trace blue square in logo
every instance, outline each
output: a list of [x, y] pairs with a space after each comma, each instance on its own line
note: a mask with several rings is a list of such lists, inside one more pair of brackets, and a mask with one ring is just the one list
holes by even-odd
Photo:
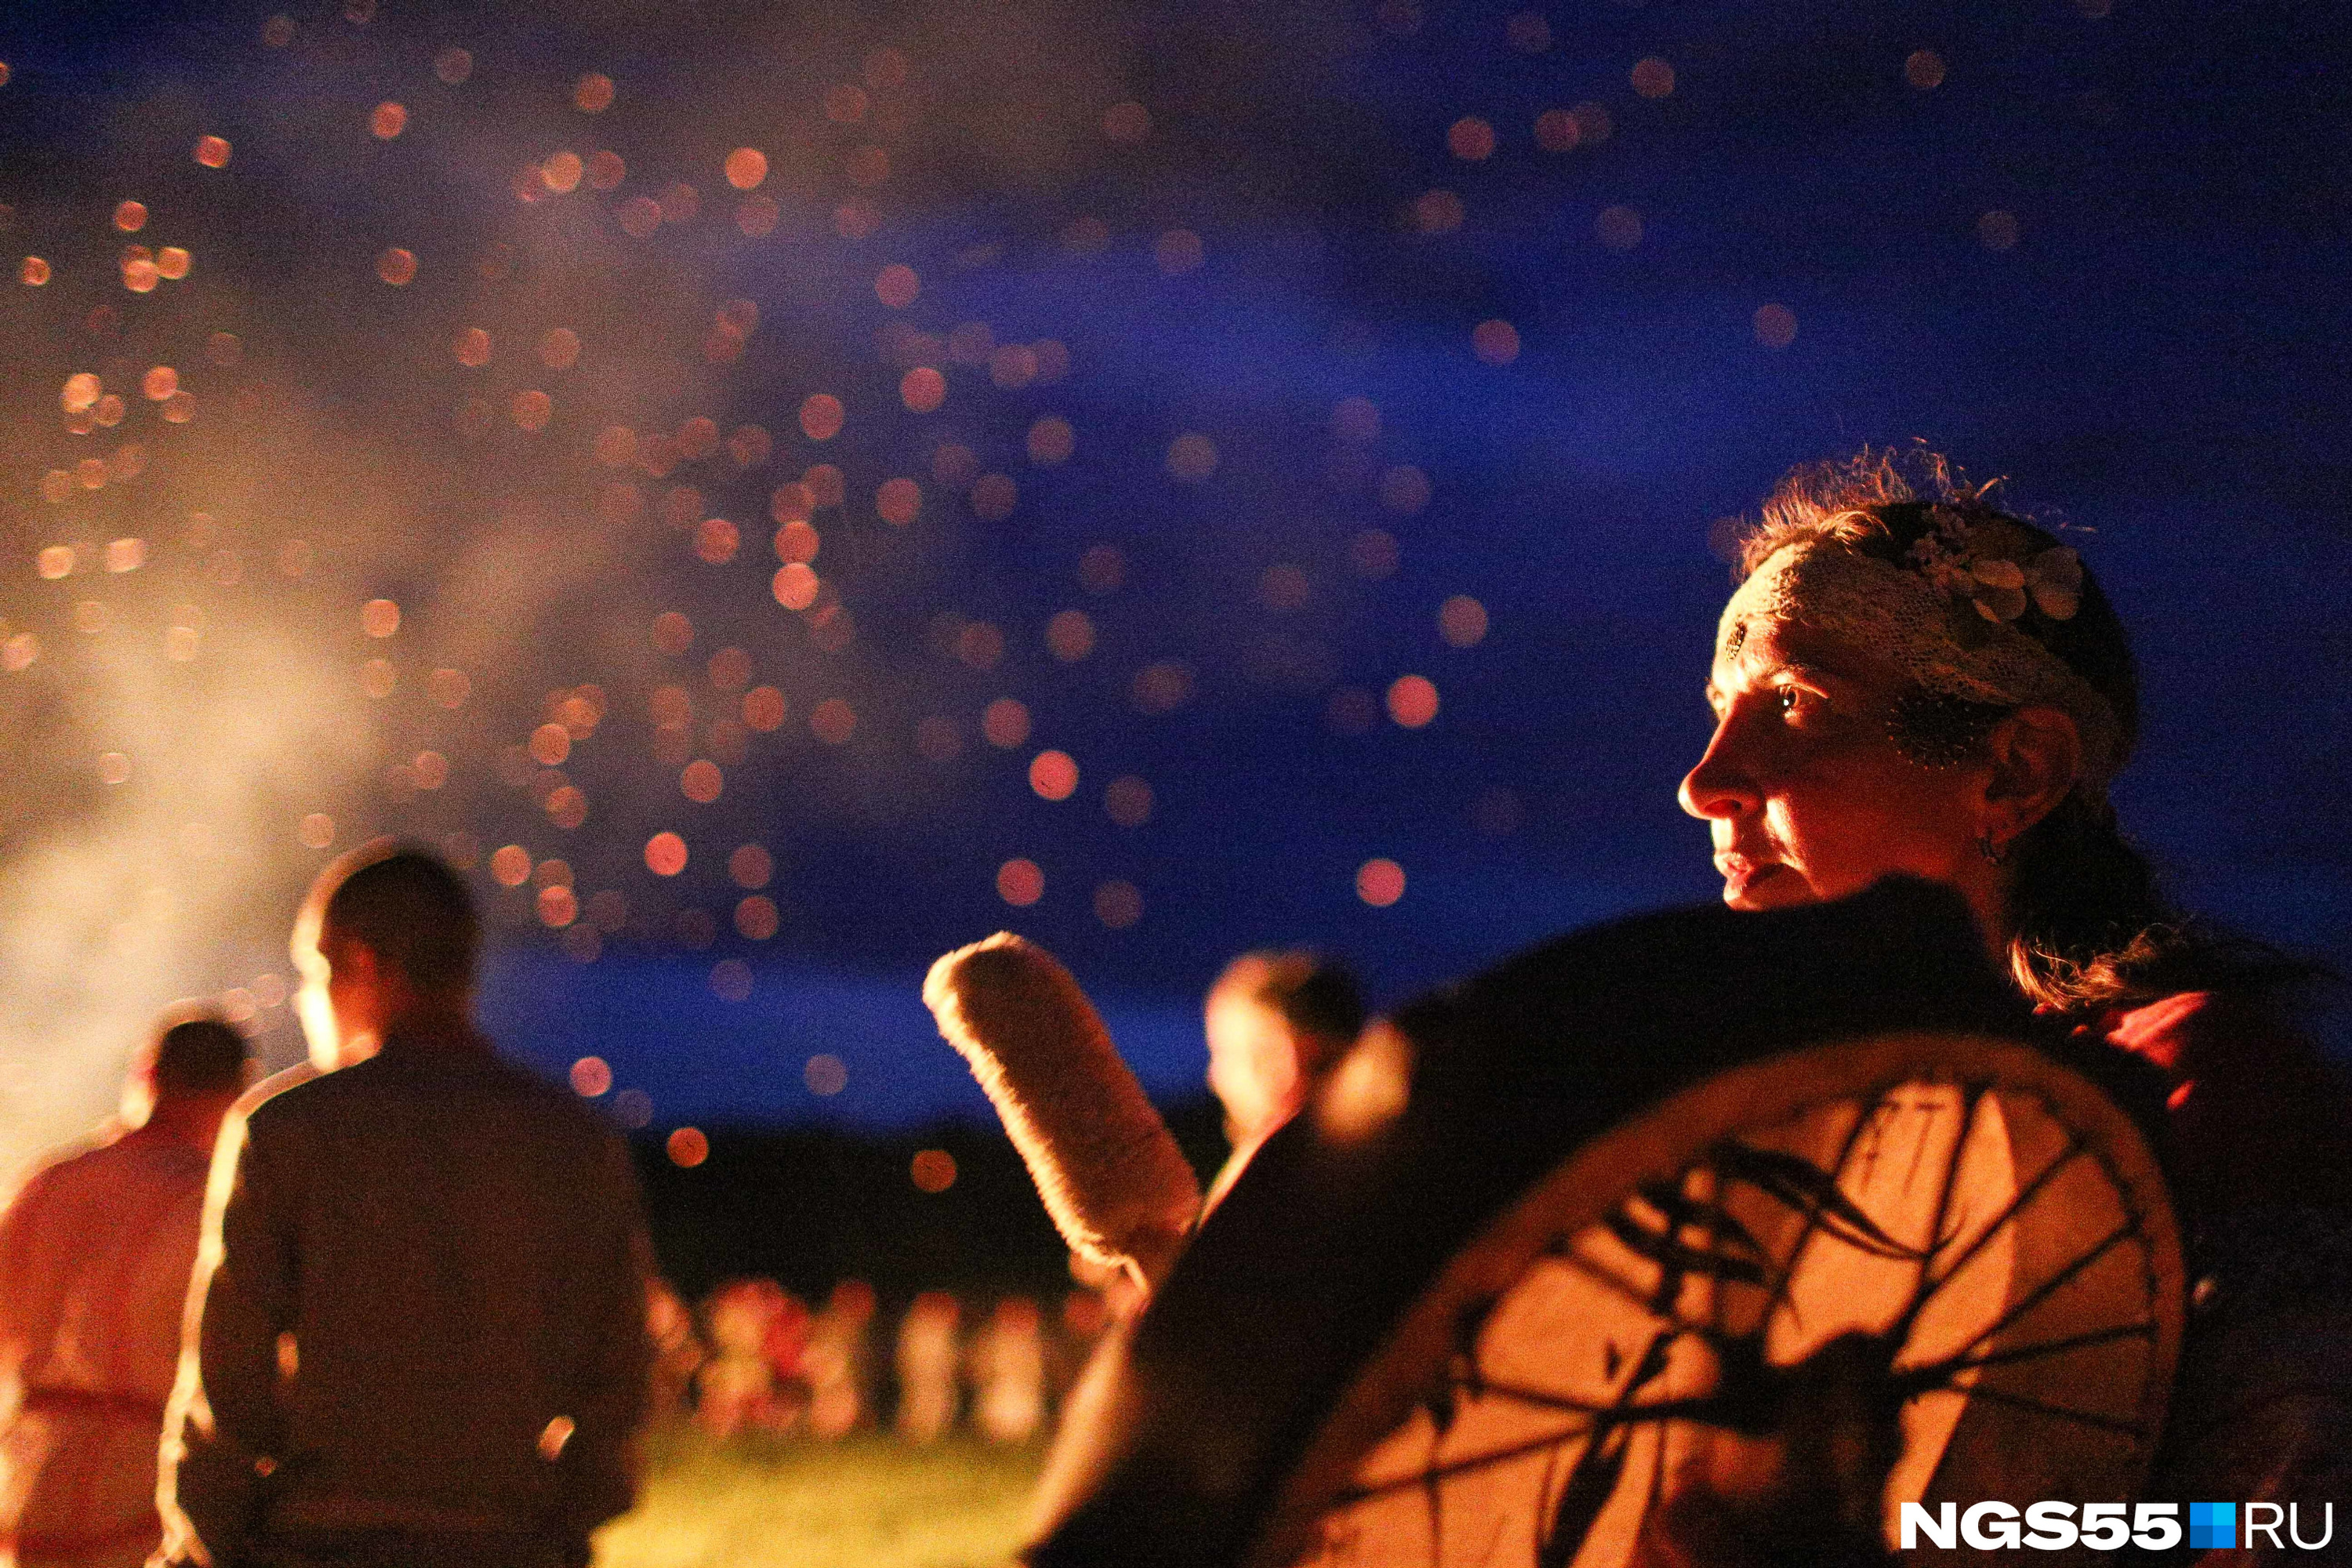
[[2234, 1549], [2236, 1544], [2235, 1502], [2191, 1502], [2189, 1506], [2189, 1544], [2192, 1550]]

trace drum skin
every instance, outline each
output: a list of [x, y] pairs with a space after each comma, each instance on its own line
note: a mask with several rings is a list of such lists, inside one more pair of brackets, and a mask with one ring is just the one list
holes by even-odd
[[[1752, 1075], [1778, 1058], [1833, 1046], [1834, 1071], [1882, 1075], [1956, 1038], [2035, 1071], [2031, 1016], [1993, 972], [1966, 907], [1943, 889], [1895, 879], [1842, 902], [1758, 914], [1707, 908], [1642, 917], [1562, 937], [1399, 1011], [1392, 1028], [1411, 1048], [1407, 1090], [1370, 1118], [1300, 1117], [1271, 1141], [1201, 1232], [1143, 1318], [1118, 1341], [1050, 1466], [1040, 1511], [1050, 1526], [1024, 1559], [1037, 1568], [1282, 1563], [1311, 1546], [1312, 1518], [1367, 1448], [1395, 1423], [1407, 1391], [1378, 1387], [1404, 1335], [1439, 1333], [1446, 1291], [1503, 1291], [1528, 1259], [1507, 1241], [1515, 1215], [1580, 1152], [1669, 1106], [1736, 1118], [1744, 1080], [1789, 1097], [1789, 1073]], [[2119, 1054], [2085, 1048], [2052, 1089], [2152, 1173], [2136, 1128], [2156, 1126], [2161, 1105], [2155, 1081]], [[2166, 1372], [2178, 1337], [2179, 1271], [2168, 1210], [2150, 1215], [2149, 1269]]]

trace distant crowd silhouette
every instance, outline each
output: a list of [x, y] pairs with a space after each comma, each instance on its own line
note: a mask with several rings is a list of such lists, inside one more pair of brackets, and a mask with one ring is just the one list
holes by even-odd
[[888, 1361], [884, 1360], [875, 1292], [864, 1280], [842, 1280], [814, 1310], [771, 1279], [745, 1278], [722, 1282], [691, 1310], [663, 1282], [653, 1287], [651, 1324], [656, 1348], [653, 1416], [689, 1421], [716, 1438], [750, 1431], [835, 1441], [863, 1431], [892, 1432], [910, 1442], [929, 1445], [963, 1429], [996, 1445], [1029, 1444], [1050, 1432], [1055, 1413], [1110, 1320], [1111, 1308], [1099, 1291], [1074, 1289], [1050, 1318], [1030, 1296], [1004, 1295], [967, 1327], [965, 1303], [950, 1291], [933, 1289], [916, 1294], [899, 1319]]

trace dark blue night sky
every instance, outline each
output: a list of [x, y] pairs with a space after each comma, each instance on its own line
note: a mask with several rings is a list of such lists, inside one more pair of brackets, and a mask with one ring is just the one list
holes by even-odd
[[[596, 1053], [668, 1123], [828, 1119], [872, 1128], [985, 1110], [919, 1004], [921, 972], [939, 952], [1010, 925], [1068, 961], [1157, 1094], [1198, 1088], [1197, 996], [1226, 957], [1255, 944], [1314, 944], [1347, 957], [1388, 1003], [1570, 926], [1716, 893], [1703, 832], [1672, 798], [1707, 731], [1697, 688], [1727, 572], [1709, 536], [1798, 462], [1921, 437], [2074, 528], [2137, 638], [2146, 737], [2116, 799], [2185, 901], [2268, 937], [2352, 963], [2352, 849], [2335, 805], [2351, 774], [2352, 54], [2340, 5], [2155, 3], [1631, 5], [663, 6], [410, 7], [385, 1], [363, 26], [311, 5], [284, 49], [255, 43], [268, 8], [103, 7], [0, 24], [0, 198], [16, 208], [6, 253], [111, 258], [102, 220], [120, 195], [197, 189], [185, 144], [219, 128], [237, 154], [177, 232], [201, 235], [180, 333], [243, 332], [246, 379], [299, 390], [320, 459], [285, 461], [224, 506], [263, 551], [298, 529], [322, 549], [315, 576], [244, 611], [356, 668], [362, 600], [401, 602], [399, 661], [468, 668], [477, 697], [455, 716], [352, 696], [354, 759], [311, 808], [361, 829], [515, 843], [629, 906], [588, 961], [483, 873], [502, 932], [487, 1008], [500, 1037], [551, 1069]], [[695, 413], [776, 432], [766, 467], [694, 479], [709, 510], [743, 523], [740, 558], [706, 565], [684, 532], [599, 511], [598, 428], [666, 429]], [[58, 531], [37, 489], [84, 299], [61, 278], [0, 301], [16, 414], [40, 428], [7, 448], [10, 546], [26, 562]], [[684, 800], [646, 713], [666, 681], [718, 713], [704, 660], [741, 647], [791, 704], [709, 805]], [[856, 617], [850, 651], [828, 653], [767, 594], [769, 491], [822, 459], [849, 475], [815, 564]], [[896, 319], [929, 334], [985, 321], [997, 343], [1066, 342], [1067, 378], [1009, 387], [959, 362], [936, 415], [900, 405], [908, 349], [877, 337]], [[591, 804], [585, 826], [561, 831], [497, 766], [554, 690], [593, 679], [614, 716], [562, 765]], [[225, 925], [215, 985], [262, 966], [312, 859], [283, 863], [291, 826], [270, 839], [267, 898]], [[618, 149], [627, 181], [524, 205], [509, 189], [518, 161]], [[737, 144], [768, 149], [782, 222], [757, 240], [730, 226], [720, 161]], [[760, 942], [730, 931], [729, 849], [770, 847], [781, 929]], [[614, 226], [623, 200], [680, 179], [699, 186], [704, 214], [641, 244]], [[828, 126], [815, 107], [889, 46], [911, 63], [859, 126]], [[339, 431], [399, 459], [366, 517], [335, 513]], [[1435, 682], [1441, 711], [1422, 729], [1347, 715], [1407, 673]], [[761, 321], [740, 361], [714, 366], [698, 351], [718, 301], [752, 300]], [[1009, 516], [987, 517], [938, 457], [954, 443], [1019, 487]], [[242, 470], [231, 421], [203, 421], [177, 495]], [[375, 789], [384, 766], [426, 744], [449, 756], [451, 783], [428, 796]], [[1547, 152], [1539, 114], [1601, 105], [1607, 139]], [[558, 321], [588, 344], [571, 383], [520, 363]], [[450, 331], [478, 320], [514, 353], [473, 374], [450, 363]], [[557, 421], [534, 437], [502, 422], [509, 388], [551, 386]], [[819, 388], [849, 405], [839, 438], [803, 441], [793, 410]], [[1047, 746], [1077, 761], [1073, 799], [1039, 799], [1024, 770]], [[1377, 856], [1404, 868], [1404, 897], [1381, 910], [1355, 896], [1356, 868]], [[910, 528], [876, 521], [876, 484], [920, 478], [925, 510]], [[470, 374], [495, 381], [498, 431], [453, 434]], [[1067, 463], [1029, 462], [1023, 433], [1050, 413], [1077, 433]], [[1492, 628], [1469, 647], [1440, 637], [1439, 606], [1469, 595]], [[1192, 689], [1170, 711], [1136, 700], [1138, 672], [1173, 662]], [[980, 715], [1008, 695], [1033, 719], [1021, 746], [985, 743]], [[1077, 608], [1097, 631], [1084, 659], [1047, 652], [1048, 618]], [[650, 877], [640, 851], [663, 828], [693, 847], [683, 878]], [[866, 142], [890, 149], [888, 179], [852, 190], [835, 165]], [[993, 879], [1016, 856], [1043, 870], [1044, 898], [1009, 908]], [[857, 706], [856, 738], [829, 746], [807, 724], [830, 694]], [[1107, 928], [1090, 893], [1108, 879], [1140, 891], [1141, 920]], [[1425, 509], [1384, 507], [1381, 476], [1409, 465], [1428, 477]], [[1215, 445], [1213, 474], [1172, 478], [1170, 444], [1192, 432]], [[976, 669], [952, 645], [971, 620], [1001, 629], [1002, 660]], [[1103, 785], [1149, 780], [1149, 821], [1110, 821]], [[918, 270], [920, 300], [894, 313], [872, 287], [887, 263]], [[369, 259], [396, 243], [423, 260], [415, 285], [384, 289]], [[564, 99], [589, 69], [620, 84], [592, 126]], [[664, 609], [693, 619], [691, 651], [660, 655], [645, 630]], [[820, 1051], [848, 1065], [848, 1089], [821, 1100], [801, 1080]], [[909, 740], [933, 714], [957, 726], [958, 754], [927, 760]], [[11, 564], [5, 614], [30, 624], [45, 584]], [[1154, 254], [1173, 229], [1198, 235], [1203, 264], [1170, 274]], [[499, 242], [522, 258], [512, 282], [477, 282], [470, 259]], [[1140, 142], [1107, 138], [1099, 116], [1130, 100], [1150, 112]], [[1125, 566], [1110, 593], [1080, 583], [1080, 560], [1108, 544]], [[1448, 153], [1465, 116], [1492, 124], [1491, 157]], [[1486, 363], [1473, 331], [1510, 322], [1517, 357]], [[398, 142], [365, 132], [379, 98], [410, 108]], [[1377, 406], [1377, 435], [1334, 430], [1346, 398]], [[477, 62], [462, 89], [433, 75], [451, 42]], [[1394, 540], [1392, 574], [1360, 570], [1370, 530]], [[751, 971], [747, 1000], [713, 991], [715, 963]], [[687, 907], [710, 910], [716, 942], [678, 941]], [[1672, 67], [1665, 97], [1635, 90], [1642, 60]], [[840, 205], [864, 200], [877, 226], [844, 238]], [[1792, 341], [1763, 342], [1766, 305], [1794, 318]], [[1939, 57], [1937, 86], [1906, 80], [1917, 50]], [[546, 567], [482, 577], [509, 547]]]

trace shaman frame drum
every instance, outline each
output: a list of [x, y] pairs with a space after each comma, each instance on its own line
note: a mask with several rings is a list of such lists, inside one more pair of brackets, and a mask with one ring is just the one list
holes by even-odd
[[1408, 1008], [1368, 1034], [1307, 1114], [1269, 1143], [1106, 1365], [1049, 1468], [1039, 1568], [1120, 1563], [1272, 1568], [1295, 1563], [1622, 1568], [1679, 1499], [1803, 1500], [1807, 1529], [1891, 1537], [1902, 1501], [2126, 1501], [2142, 1482], [2159, 1435], [2182, 1325], [2181, 1263], [2165, 1187], [2142, 1131], [2161, 1112], [2151, 1078], [2106, 1047], [2041, 1047], [1956, 899], [1918, 883], [1889, 883], [1842, 903], [1769, 914], [1682, 910], [1575, 934]]

